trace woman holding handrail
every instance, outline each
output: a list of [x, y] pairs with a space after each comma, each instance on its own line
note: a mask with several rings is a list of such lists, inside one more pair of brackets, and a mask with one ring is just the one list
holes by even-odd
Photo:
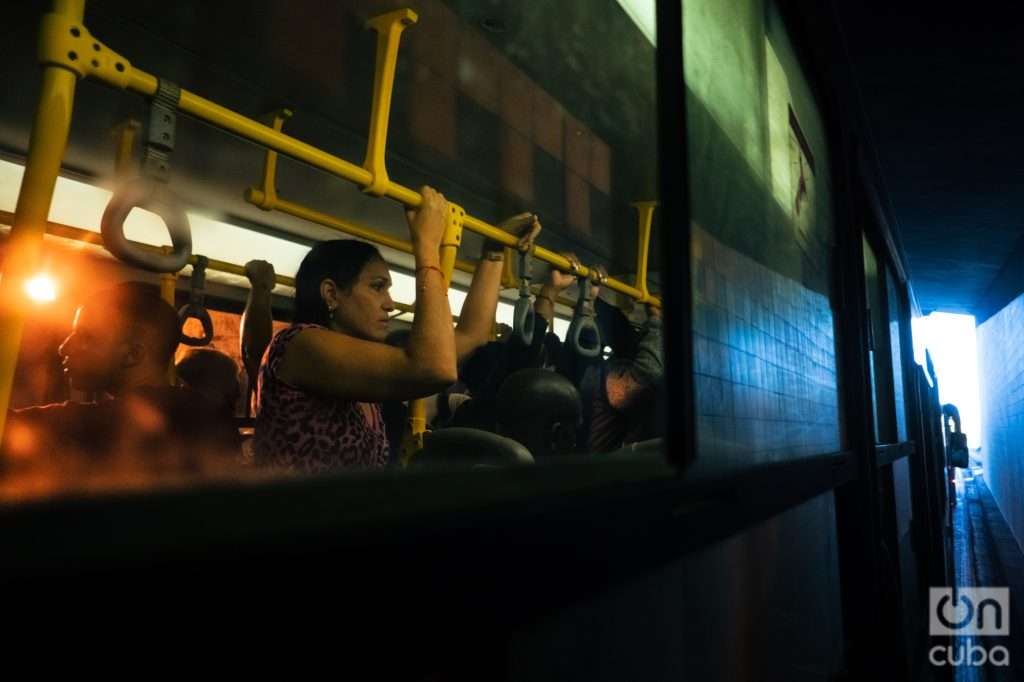
[[[400, 348], [386, 344], [389, 315], [395, 308], [389, 293], [391, 279], [387, 264], [374, 246], [357, 240], [333, 240], [316, 244], [296, 272], [295, 323], [276, 335], [268, 348], [259, 372], [254, 451], [258, 463], [308, 473], [355, 468], [380, 468], [388, 463], [388, 442], [380, 405], [384, 400], [409, 400], [434, 394], [457, 380], [457, 358], [466, 356], [489, 339], [498, 297], [502, 265], [498, 248], [485, 249], [463, 307], [459, 329], [454, 329], [439, 254], [448, 208], [443, 194], [424, 186], [421, 206], [406, 213], [415, 261], [416, 294], [414, 321], [408, 343]], [[540, 228], [535, 216], [525, 214], [505, 223], [508, 228], [530, 227], [524, 240], [535, 237]]]

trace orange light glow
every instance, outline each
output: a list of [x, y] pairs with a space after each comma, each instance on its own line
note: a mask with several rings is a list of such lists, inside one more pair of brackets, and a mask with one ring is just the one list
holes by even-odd
[[25, 291], [30, 299], [38, 303], [47, 303], [56, 300], [57, 296], [57, 289], [55, 281], [49, 276], [45, 274], [39, 274], [27, 280], [24, 285]]

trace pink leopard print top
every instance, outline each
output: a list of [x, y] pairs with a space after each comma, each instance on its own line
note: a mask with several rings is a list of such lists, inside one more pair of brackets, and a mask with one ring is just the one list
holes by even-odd
[[369, 404], [372, 417], [368, 417], [358, 402], [340, 400], [309, 393], [284, 382], [278, 376], [278, 369], [290, 342], [304, 329], [325, 328], [314, 324], [294, 324], [278, 333], [267, 348], [260, 368], [257, 391], [257, 406], [253, 444], [255, 459], [260, 464], [281, 467], [303, 473], [313, 473], [358, 468], [378, 468], [387, 465], [389, 449], [380, 404]]

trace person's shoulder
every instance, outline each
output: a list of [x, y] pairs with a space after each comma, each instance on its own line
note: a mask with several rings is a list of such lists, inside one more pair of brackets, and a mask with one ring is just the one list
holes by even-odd
[[7, 454], [18, 452], [42, 454], [59, 447], [63, 448], [78, 442], [96, 442], [96, 434], [103, 433], [103, 429], [108, 428], [111, 422], [110, 413], [105, 411], [111, 401], [105, 400], [99, 403], [91, 402], [86, 403], [67, 401], [9, 411], [4, 441], [0, 446], [0, 452]]
[[275, 334], [268, 346], [265, 357], [272, 360], [281, 356], [289, 344], [302, 333], [309, 330], [326, 330], [327, 328], [319, 324], [307, 323], [293, 323]]
[[94, 402], [79, 402], [71, 400], [11, 410], [11, 418], [28, 421], [40, 421], [52, 419], [66, 419], [69, 415], [94, 413], [110, 401]]
[[288, 349], [299, 335], [308, 331], [326, 331], [327, 327], [318, 324], [306, 323], [293, 323], [275, 334], [265, 352], [262, 363], [262, 372], [265, 380], [279, 380], [278, 372]]
[[272, 343], [277, 342], [286, 342], [297, 336], [302, 332], [308, 330], [327, 330], [325, 326], [313, 323], [293, 323], [276, 333], [272, 339]]

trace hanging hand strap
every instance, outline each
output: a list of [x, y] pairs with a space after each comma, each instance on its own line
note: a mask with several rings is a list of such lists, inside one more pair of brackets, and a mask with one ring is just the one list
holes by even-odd
[[515, 304], [513, 314], [513, 338], [523, 346], [528, 347], [532, 345], [535, 326], [535, 312], [530, 290], [532, 255], [532, 248], [520, 251], [520, 276], [519, 297]]
[[[192, 247], [190, 226], [186, 215], [177, 199], [168, 189], [169, 169], [169, 157], [174, 148], [177, 104], [180, 98], [180, 88], [172, 82], [161, 80], [157, 92], [152, 101], [144, 156], [140, 176], [125, 183], [117, 189], [106, 206], [101, 222], [101, 233], [106, 247], [114, 256], [127, 263], [155, 272], [177, 272], [189, 262]], [[136, 206], [151, 211], [163, 219], [171, 238], [172, 246], [170, 253], [160, 253], [141, 248], [127, 239], [124, 233], [124, 221]]]
[[[208, 345], [214, 338], [212, 318], [205, 306], [205, 277], [208, 260], [207, 256], [197, 256], [192, 270], [189, 303], [181, 307], [178, 312], [180, 328], [180, 341], [186, 345], [195, 347]], [[189, 318], [197, 319], [203, 326], [203, 336], [198, 338], [187, 336], [184, 332], [184, 326]]]
[[579, 283], [579, 294], [573, 317], [567, 335], [567, 340], [575, 352], [582, 357], [589, 358], [594, 358], [600, 355], [602, 348], [600, 332], [596, 322], [596, 315], [594, 307], [594, 294], [591, 280], [587, 278], [580, 278]]

